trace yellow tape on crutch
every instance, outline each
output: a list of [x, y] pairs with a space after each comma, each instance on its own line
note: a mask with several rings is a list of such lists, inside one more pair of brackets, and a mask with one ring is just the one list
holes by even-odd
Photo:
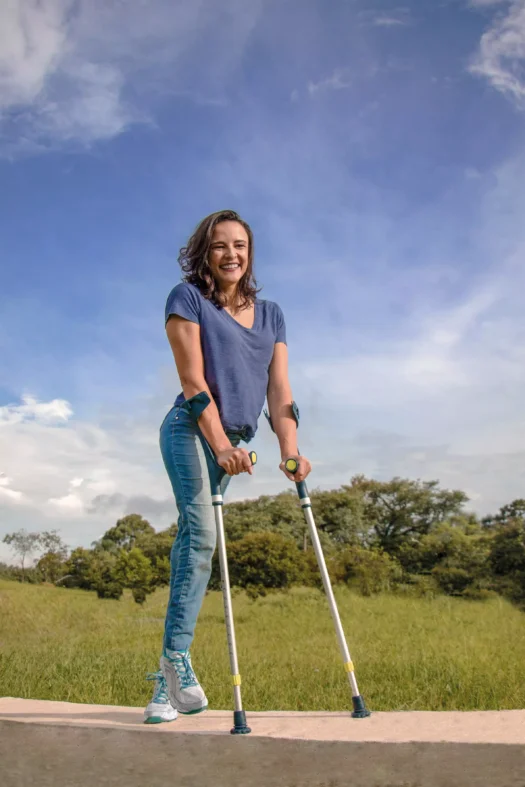
[[238, 674], [232, 676], [232, 684], [235, 686], [240, 686], [241, 684], [241, 678], [240, 674]]
[[354, 666], [352, 661], [350, 661], [345, 663], [344, 664], [344, 668], [347, 673], [354, 672]]

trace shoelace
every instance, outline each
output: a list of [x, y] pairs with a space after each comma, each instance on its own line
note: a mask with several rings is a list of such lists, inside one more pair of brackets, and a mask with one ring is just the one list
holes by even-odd
[[148, 673], [146, 676], [146, 680], [150, 681], [155, 680], [156, 682], [153, 696], [151, 702], [158, 703], [167, 704], [169, 700], [166, 681], [161, 671], [154, 673]]
[[182, 689], [198, 685], [198, 682], [192, 668], [190, 655], [188, 651], [184, 652], [179, 652], [173, 660], [173, 661], [180, 683]]

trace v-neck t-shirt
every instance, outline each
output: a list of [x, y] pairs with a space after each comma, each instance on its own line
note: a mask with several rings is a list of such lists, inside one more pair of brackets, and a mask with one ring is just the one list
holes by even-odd
[[[205, 298], [197, 287], [188, 283], [180, 283], [172, 289], [168, 297], [165, 310], [165, 323], [174, 314], [199, 325], [204, 364], [204, 377], [217, 406], [224, 431], [244, 432], [248, 440], [254, 436], [265, 399], [269, 380], [269, 369], [276, 343], [286, 343], [286, 330], [284, 317], [281, 308], [274, 302], [256, 298], [254, 306], [254, 322], [251, 328], [243, 327], [222, 307]], [[181, 391], [174, 404], [180, 406], [186, 399]]]

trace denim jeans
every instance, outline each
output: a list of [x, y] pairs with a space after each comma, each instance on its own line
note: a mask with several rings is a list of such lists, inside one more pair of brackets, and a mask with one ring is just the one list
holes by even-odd
[[[160, 446], [163, 459], [173, 490], [179, 514], [177, 535], [171, 551], [170, 593], [166, 617], [163, 647], [173, 650], [184, 650], [192, 644], [197, 619], [211, 574], [211, 563], [216, 544], [216, 525], [211, 496], [213, 483], [219, 483], [222, 495], [226, 491], [230, 478], [216, 463], [215, 458], [197, 424], [197, 417], [209, 401], [205, 394], [199, 394], [183, 404], [174, 406], [163, 421], [160, 431]], [[232, 444], [236, 446], [245, 438], [242, 432], [234, 433], [229, 432], [228, 436]], [[191, 408], [196, 399], [199, 406]]]

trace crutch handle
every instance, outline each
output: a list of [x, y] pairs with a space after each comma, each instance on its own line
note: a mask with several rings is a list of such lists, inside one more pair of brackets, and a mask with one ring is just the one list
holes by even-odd
[[[285, 468], [290, 474], [294, 475], [298, 471], [299, 467], [298, 461], [294, 458], [288, 458], [284, 463]], [[298, 495], [301, 500], [308, 498], [308, 492], [305, 480], [299, 482], [295, 482], [296, 484]]]
[[[222, 495], [220, 487], [221, 486], [221, 482], [225, 474], [225, 470], [217, 464], [215, 456], [214, 458], [217, 470], [212, 479], [212, 495], [217, 496]], [[249, 452], [249, 457], [253, 467], [257, 462], [257, 453], [253, 450]]]
[[285, 466], [286, 470], [292, 474], [294, 474], [298, 471], [299, 465], [296, 459], [294, 458], [290, 458], [285, 461]]

